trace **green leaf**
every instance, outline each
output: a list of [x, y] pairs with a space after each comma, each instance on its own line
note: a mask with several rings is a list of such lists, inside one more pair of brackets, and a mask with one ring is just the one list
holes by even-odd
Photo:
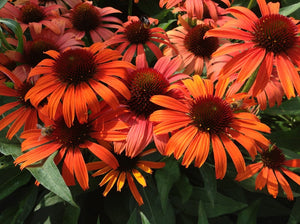
[[206, 213], [204, 206], [202, 201], [200, 199], [198, 209], [198, 224], [209, 224]]
[[294, 151], [299, 151], [300, 147], [300, 141], [294, 141], [299, 138], [300, 128], [300, 126], [299, 126], [292, 128], [293, 129], [287, 131], [281, 130], [275, 130], [271, 132], [270, 137], [270, 138], [274, 144], [275, 143], [279, 148], [285, 147], [283, 148], [288, 148]]
[[250, 224], [248, 223], [254, 224], [256, 223], [257, 215], [258, 210], [261, 202], [261, 199], [258, 199], [253, 202], [252, 202], [250, 206], [249, 206], [239, 213], [238, 217], [237, 224]]
[[[25, 220], [33, 209], [35, 204], [38, 191], [38, 188], [33, 185], [30, 185], [17, 191], [16, 194], [12, 195], [5, 199], [4, 198], [5, 208], [2, 212], [1, 210], [0, 217], [0, 223], [3, 224], [23, 224]], [[3, 206], [2, 204], [1, 207]]]
[[299, 214], [300, 208], [300, 198], [297, 198], [295, 203], [290, 214], [289, 221], [288, 219], [288, 224], [296, 224], [300, 223], [300, 212]]
[[[0, 23], [2, 23], [4, 24], [13, 31], [17, 38], [18, 42], [18, 44], [16, 50], [18, 52], [23, 52], [23, 33], [20, 24], [14, 20], [10, 19], [0, 19]], [[3, 39], [2, 40], [3, 42]]]
[[[38, 181], [46, 188], [56, 194], [60, 197], [74, 206], [77, 206], [75, 202], [73, 200], [70, 190], [65, 183], [57, 167], [54, 163], [53, 160], [54, 155], [50, 156], [42, 166], [38, 167], [27, 168], [30, 172], [36, 179]], [[19, 146], [15, 144], [10, 144], [2, 143], [1, 145], [0, 152], [4, 154], [5, 155], [11, 155], [15, 159], [22, 154]]]
[[45, 223], [46, 221], [47, 220], [51, 220], [51, 223], [72, 224], [77, 224], [80, 212], [80, 209], [71, 205], [67, 203], [62, 199], [50, 191], [49, 193], [45, 194], [44, 196], [36, 206], [35, 205], [34, 211], [31, 215], [31, 220], [30, 218], [31, 223]]
[[142, 224], [150, 224], [149, 220], [148, 219], [144, 214], [145, 213], [141, 212], [140, 213]]
[[138, 208], [148, 217], [151, 224], [161, 224], [159, 223], [168, 224], [174, 224], [175, 222], [175, 213], [173, 208], [168, 199], [167, 201], [165, 210], [162, 209], [162, 205], [159, 196], [159, 194], [153, 183], [152, 185], [150, 180], [146, 182], [150, 184], [149, 185], [141, 191], [143, 192], [142, 196], [144, 200], [144, 205]]
[[201, 200], [205, 209], [206, 214], [208, 218], [218, 217], [219, 216], [232, 213], [240, 210], [246, 208], [247, 204], [239, 202], [217, 192], [215, 196], [215, 201], [213, 207], [212, 205], [209, 198], [208, 197], [205, 189], [197, 187], [194, 187], [192, 197], [186, 203], [182, 204], [179, 199], [179, 198], [174, 197], [174, 203], [180, 208], [187, 214], [194, 216], [198, 216], [198, 211], [199, 201]]
[[203, 178], [204, 184], [204, 188], [207, 193], [207, 195], [211, 203], [212, 207], [214, 206], [215, 194], [216, 196], [217, 188], [217, 184], [214, 169], [211, 167], [205, 164], [199, 169], [199, 170]]
[[190, 184], [189, 180], [184, 174], [180, 175], [180, 179], [175, 183], [175, 187], [181, 197], [182, 201], [182, 203], [185, 203], [190, 197], [192, 193], [193, 189], [192, 185]]
[[165, 161], [166, 163], [165, 167], [161, 169], [156, 171], [155, 176], [155, 177], [157, 184], [157, 188], [159, 193], [163, 211], [165, 212], [168, 199], [168, 196], [171, 189], [174, 184], [175, 183], [179, 180], [180, 176], [180, 172], [179, 168], [178, 163], [176, 160], [169, 158], [168, 157]]
[[129, 220], [128, 219], [127, 224], [137, 224], [137, 209], [135, 208], [131, 214]]
[[20, 169], [17, 168], [13, 166], [10, 166], [0, 170], [0, 176], [2, 180], [1, 182], [0, 189], [0, 200], [1, 200], [9, 195], [17, 189], [24, 185], [28, 183], [31, 177], [31, 175], [27, 172], [21, 172]]
[[0, 9], [6, 4], [8, 0], [1, 0], [0, 3]]
[[295, 4], [280, 8], [279, 12], [281, 15], [288, 16], [290, 15], [299, 9], [300, 9], [300, 2], [296, 3]]
[[278, 107], [275, 106], [271, 108], [268, 108], [262, 112], [265, 114], [274, 115], [300, 115], [300, 109], [299, 111], [300, 105], [300, 97], [294, 97], [289, 100], [285, 101]]

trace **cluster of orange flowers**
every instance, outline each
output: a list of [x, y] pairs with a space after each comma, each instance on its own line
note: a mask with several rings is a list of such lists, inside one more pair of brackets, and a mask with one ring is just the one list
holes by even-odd
[[[297, 20], [279, 14], [279, 3], [267, 3], [263, 0], [257, 0], [261, 14], [260, 18], [250, 10], [239, 6], [231, 7], [229, 0], [222, 0], [226, 10], [211, 0], [160, 0], [160, 7], [172, 8], [172, 12], [179, 15], [177, 26], [167, 31], [157, 26], [159, 21], [153, 18], [130, 16], [124, 23], [115, 16], [121, 11], [110, 7], [99, 8], [92, 1], [70, 0], [19, 0], [7, 2], [0, 11], [0, 17], [14, 20], [19, 23], [23, 33], [23, 50], [15, 50], [20, 43], [8, 27], [1, 26], [8, 46], [0, 55], [0, 94], [16, 100], [0, 106], [0, 115], [6, 114], [0, 121], [0, 130], [9, 127], [6, 138], [11, 139], [21, 130], [21, 149], [24, 153], [15, 160], [15, 164], [20, 164], [21, 169], [42, 161], [55, 153], [54, 162], [58, 164], [62, 163], [61, 173], [68, 186], [75, 185], [76, 180], [84, 191], [89, 187], [89, 171], [96, 170], [93, 176], [105, 175], [99, 186], [106, 185], [105, 196], [116, 183], [118, 192], [122, 189], [126, 181], [136, 201], [141, 205], [143, 200], [137, 189], [135, 182], [145, 187], [146, 183], [143, 172], [149, 173], [164, 166], [163, 162], [146, 160], [142, 158], [157, 151], [163, 156], [173, 156], [185, 167], [192, 165], [202, 167], [211, 152], [214, 159], [216, 179], [224, 178], [227, 168], [227, 153], [232, 160], [237, 172], [236, 180], [241, 181], [259, 172], [256, 179], [256, 189], [267, 187], [268, 191], [275, 198], [278, 194], [278, 182], [289, 199], [293, 199], [293, 194], [285, 175], [300, 185], [300, 177], [286, 167], [300, 167], [300, 159], [286, 160], [282, 151], [268, 140], [262, 133], [270, 133], [270, 128], [259, 120], [257, 114], [259, 110], [280, 104], [284, 95], [289, 99], [300, 94], [300, 24]], [[246, 151], [254, 159], [258, 157], [260, 161], [247, 166], [244, 159]], [[87, 161], [86, 155], [91, 152], [95, 156], [93, 161]]]

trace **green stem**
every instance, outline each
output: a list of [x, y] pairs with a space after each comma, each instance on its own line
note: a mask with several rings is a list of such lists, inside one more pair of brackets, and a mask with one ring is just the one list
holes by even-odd
[[145, 189], [143, 187], [143, 192], [145, 196], [146, 201], [149, 207], [149, 209], [153, 219], [153, 223], [156, 224], [157, 223], [153, 212], [152, 208], [150, 204], [150, 202], [146, 193]]
[[250, 77], [246, 83], [243, 87], [241, 91], [242, 92], [247, 93], [250, 89], [252, 87], [257, 75], [259, 68], [257, 68]]
[[132, 15], [133, 1], [134, 0], [129, 0], [128, 7], [128, 16], [131, 16]]
[[255, 4], [255, 0], [250, 0], [250, 1], [247, 7], [249, 9], [253, 8], [253, 7]]
[[7, 41], [2, 31], [0, 29], [0, 42], [2, 42], [3, 46], [5, 46], [7, 50], [14, 50], [14, 49]]

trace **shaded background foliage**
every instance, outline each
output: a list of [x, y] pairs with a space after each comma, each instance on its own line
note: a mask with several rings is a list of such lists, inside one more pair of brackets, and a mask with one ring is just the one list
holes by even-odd
[[[1, 153], [0, 162], [0, 223], [4, 224], [35, 223], [90, 223], [113, 224], [160, 223], [171, 224], [175, 223], [226, 224], [236, 223], [240, 224], [255, 223], [259, 224], [278, 223], [284, 223], [293, 224], [300, 223], [300, 187], [290, 182], [295, 197], [295, 201], [288, 201], [281, 191], [277, 199], [273, 199], [266, 191], [255, 191], [255, 177], [241, 182], [233, 181], [236, 173], [230, 160], [227, 174], [223, 180], [216, 180], [213, 165], [213, 158], [208, 158], [208, 162], [200, 168], [190, 167], [186, 169], [177, 161], [171, 157], [161, 159], [167, 164], [163, 169], [155, 171], [154, 176], [146, 175], [148, 185], [145, 189], [139, 188], [146, 204], [139, 207], [133, 198], [128, 187], [124, 187], [122, 192], [111, 191], [106, 198], [102, 196], [103, 188], [98, 187], [99, 179], [90, 177], [90, 190], [84, 191], [78, 186], [68, 188], [65, 184], [51, 158], [48, 159], [42, 167], [21, 170], [13, 165], [14, 158], [21, 154], [19, 142], [15, 137], [11, 142], [4, 137], [7, 130], [2, 130], [0, 134], [0, 149]], [[268, 137], [280, 147], [288, 158], [300, 158], [300, 97], [283, 101], [282, 106], [270, 108], [260, 113], [262, 122], [270, 126], [273, 131]], [[176, 26], [176, 17], [168, 10], [159, 8], [158, 0], [140, 0], [139, 4], [133, 4], [132, 14], [140, 16], [144, 15], [156, 18], [160, 21], [159, 26], [167, 30]], [[124, 13], [119, 17], [125, 22], [128, 11], [128, 0], [95, 0], [95, 4], [101, 7], [109, 6], [119, 9]], [[300, 15], [300, 5], [297, 0], [281, 0], [281, 13], [296, 17]], [[233, 4], [247, 6], [249, 1], [237, 0]], [[12, 23], [13, 31], [18, 35], [18, 27]], [[0, 97], [1, 106], [7, 98]], [[40, 186], [35, 186], [35, 179], [41, 182]], [[1, 0], [0, 7], [4, 5], [6, 1]], [[258, 7], [253, 5], [255, 12]], [[158, 153], [156, 157], [161, 158]]]

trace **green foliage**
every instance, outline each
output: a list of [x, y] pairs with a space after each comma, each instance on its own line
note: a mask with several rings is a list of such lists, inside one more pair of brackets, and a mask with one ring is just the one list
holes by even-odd
[[0, 5], [0, 9], [6, 4], [8, 0], [1, 0]]
[[[15, 50], [18, 52], [22, 52], [23, 50], [23, 33], [21, 27], [19, 23], [11, 19], [7, 19], [3, 18], [3, 20], [1, 17], [0, 22], [1, 23], [2, 23], [8, 27], [15, 35], [18, 41], [18, 44], [16, 49]], [[2, 41], [2, 42], [8, 50], [13, 50], [14, 48], [6, 41], [2, 28], [0, 26], [0, 41]]]
[[160, 195], [160, 198], [163, 210], [164, 210], [165, 212], [168, 199], [168, 195], [174, 183], [175, 183], [179, 180], [180, 176], [178, 162], [173, 159], [166, 159], [165, 162], [166, 164], [164, 168], [157, 171], [155, 175], [155, 179], [156, 177], [158, 191]]
[[[66, 185], [57, 167], [53, 161], [53, 155], [47, 159], [44, 163], [36, 167], [31, 167], [27, 168], [30, 172], [43, 186], [56, 194], [66, 201], [75, 206], [77, 205], [73, 200], [70, 190]], [[16, 143], [7, 141], [3, 135], [0, 139], [0, 152], [7, 156], [11, 155], [14, 159], [21, 155], [20, 146]], [[4, 134], [4, 132], [1, 133]]]

